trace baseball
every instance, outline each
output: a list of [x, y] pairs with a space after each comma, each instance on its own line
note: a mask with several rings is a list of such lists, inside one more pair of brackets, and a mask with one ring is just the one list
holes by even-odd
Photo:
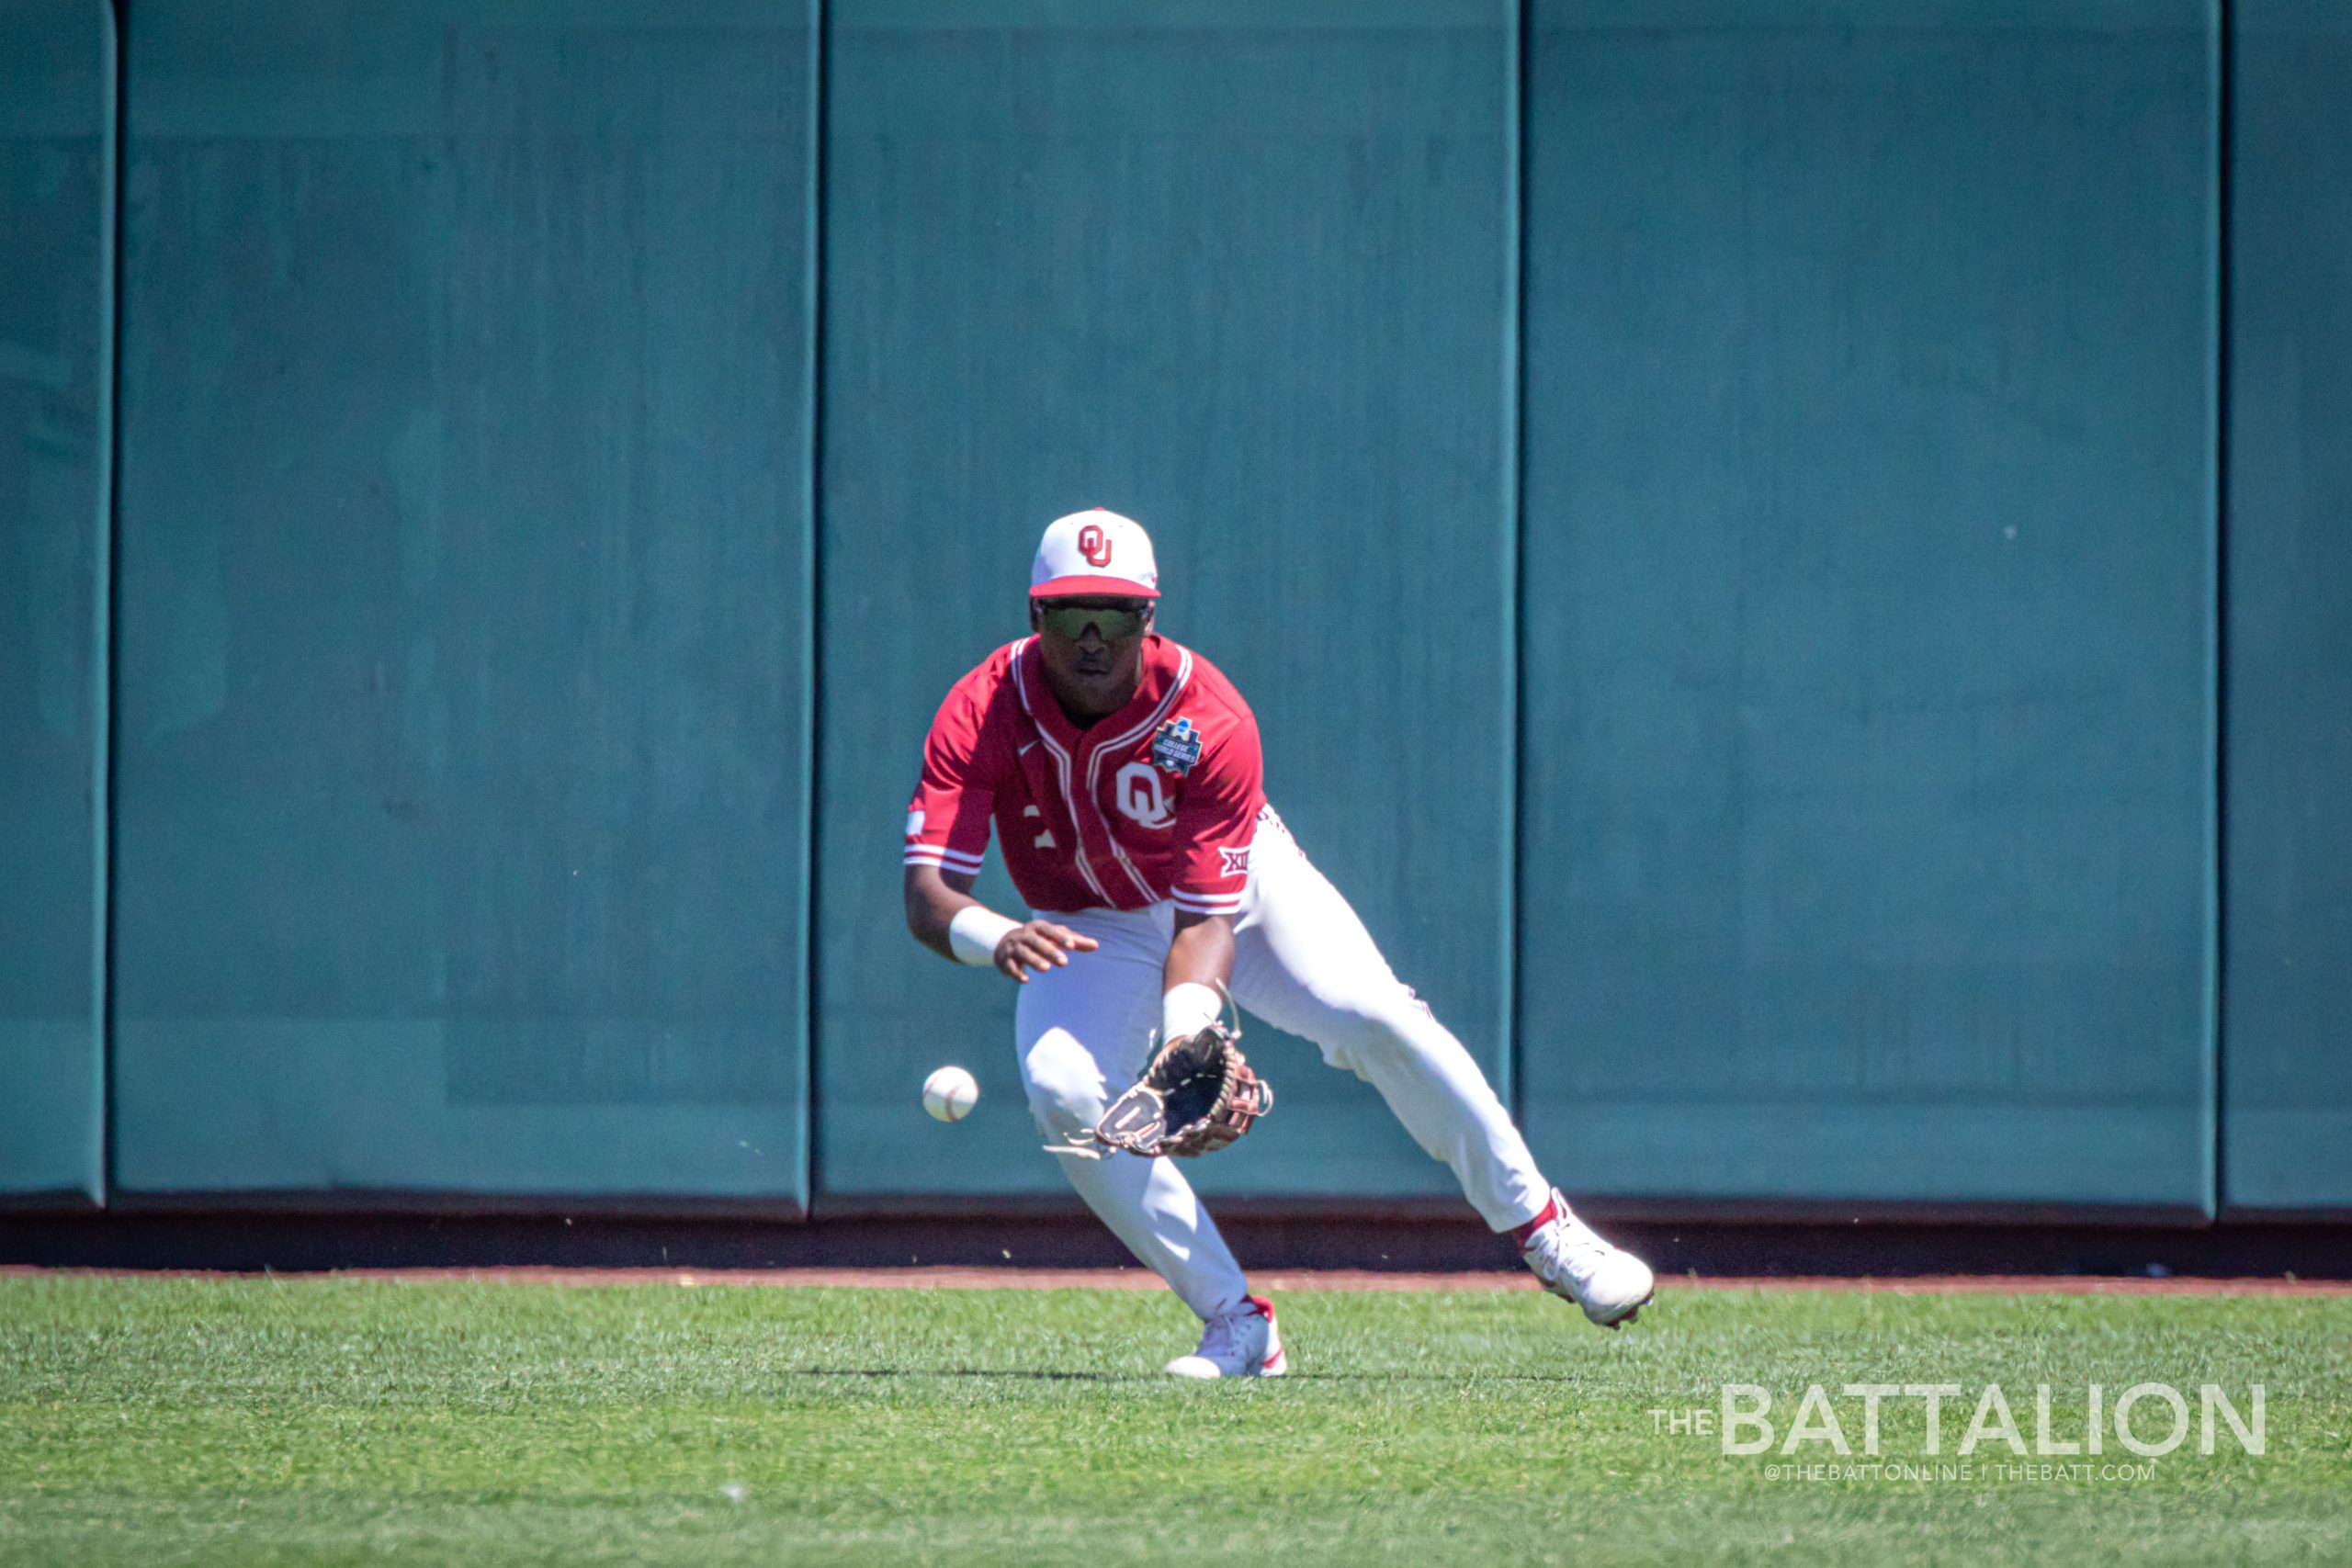
[[922, 1086], [923, 1107], [935, 1120], [951, 1122], [960, 1120], [973, 1110], [978, 1097], [978, 1087], [970, 1074], [959, 1066], [942, 1066], [931, 1074]]

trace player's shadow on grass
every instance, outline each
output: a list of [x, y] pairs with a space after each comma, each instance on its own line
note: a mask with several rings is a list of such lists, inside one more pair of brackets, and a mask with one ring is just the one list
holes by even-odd
[[[1049, 1382], [1125, 1382], [1136, 1381], [1167, 1385], [1174, 1381], [1157, 1371], [1077, 1371], [1021, 1369], [935, 1368], [808, 1368], [795, 1369], [786, 1375], [796, 1377], [883, 1378], [956, 1378]], [[1453, 1374], [1374, 1371], [1358, 1372], [1289, 1372], [1289, 1381], [1347, 1382], [1427, 1382], [1456, 1385], [1468, 1382], [1559, 1383], [1578, 1381], [1573, 1374], [1477, 1372]]]
[[1318, 1382], [1429, 1382], [1456, 1385], [1468, 1382], [1559, 1383], [1580, 1381], [1574, 1375], [1563, 1373], [1510, 1373], [1478, 1371], [1453, 1374], [1381, 1371], [1294, 1371], [1286, 1374], [1288, 1379]]
[[1142, 1372], [1063, 1371], [1036, 1370], [919, 1367], [891, 1368], [834, 1368], [812, 1367], [793, 1370], [788, 1375], [798, 1377], [832, 1377], [854, 1378], [942, 1377], [1038, 1381], [1107, 1382], [1140, 1379], [1148, 1375]]

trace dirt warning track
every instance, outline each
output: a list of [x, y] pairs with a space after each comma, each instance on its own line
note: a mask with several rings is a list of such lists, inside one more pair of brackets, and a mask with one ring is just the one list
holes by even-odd
[[[0, 1265], [0, 1277], [107, 1277], [446, 1281], [596, 1287], [624, 1286], [952, 1289], [1162, 1289], [1159, 1280], [1141, 1268], [1079, 1269], [970, 1266], [712, 1269], [554, 1267], [359, 1269], [322, 1273], [236, 1273], [220, 1271], [54, 1269]], [[1946, 1274], [1860, 1278], [1830, 1276], [1660, 1276], [1662, 1290], [1836, 1291], [1897, 1294], [2054, 1294], [2352, 1296], [2352, 1281], [2259, 1278]], [[1345, 1269], [1255, 1271], [1252, 1284], [1271, 1292], [1352, 1291], [1458, 1292], [1538, 1290], [1532, 1275], [1504, 1270], [1431, 1272]]]

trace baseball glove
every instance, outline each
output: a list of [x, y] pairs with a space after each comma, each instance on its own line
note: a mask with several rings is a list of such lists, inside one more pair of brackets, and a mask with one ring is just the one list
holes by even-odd
[[1218, 1022], [1161, 1045], [1138, 1081], [1112, 1102], [1094, 1128], [1094, 1138], [1104, 1146], [1148, 1156], [1193, 1156], [1217, 1150], [1237, 1140], [1273, 1107], [1272, 1088], [1250, 1070], [1237, 1045], [1238, 1030]]

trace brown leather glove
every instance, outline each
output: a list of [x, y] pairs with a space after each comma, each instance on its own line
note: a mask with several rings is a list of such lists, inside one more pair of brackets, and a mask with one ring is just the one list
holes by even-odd
[[1238, 1047], [1238, 1031], [1213, 1022], [1192, 1034], [1162, 1044], [1137, 1083], [1113, 1101], [1094, 1128], [1094, 1138], [1105, 1146], [1149, 1156], [1193, 1156], [1224, 1147], [1238, 1139], [1273, 1107], [1272, 1088], [1250, 1070]]

